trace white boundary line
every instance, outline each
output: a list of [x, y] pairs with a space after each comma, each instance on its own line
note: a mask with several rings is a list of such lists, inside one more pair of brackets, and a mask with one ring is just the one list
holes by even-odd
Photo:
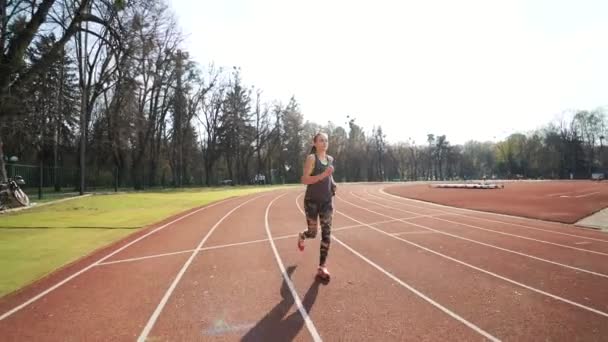
[[[195, 249], [188, 249], [190, 250], [185, 250], [173, 252], [157, 254], [131, 258], [98, 263], [96, 266], [103, 266], [121, 263], [131, 262], [167, 256], [169, 256], [187, 253], [195, 251]], [[201, 252], [215, 249], [219, 249], [250, 244], [269, 241], [266, 239], [256, 239], [258, 240], [253, 240], [227, 244], [204, 247], [198, 251]], [[394, 222], [398, 222], [404, 220], [413, 219], [423, 217], [430, 217], [427, 215], [423, 215], [419, 216], [415, 216], [398, 219], [387, 220], [370, 223], [371, 225], [375, 225]], [[363, 227], [365, 227], [358, 224], [356, 225], [349, 225], [333, 229], [332, 231], [340, 231]], [[274, 238], [274, 241], [290, 238], [297, 237], [296, 233], [293, 234], [285, 235]]]
[[198, 209], [192, 212], [182, 216], [143, 235], [111, 253], [93, 263], [68, 277], [20, 305], [6, 312], [0, 316], [0, 321], [1, 321], [41, 298], [51, 292], [78, 276], [125, 249], [147, 237], [179, 221], [201, 211], [232, 200], [236, 197], [225, 199]]
[[138, 339], [139, 342], [145, 342], [150, 332], [172, 293], [190, 265], [198, 251], [221, 223], [235, 211], [246, 204], [261, 197], [266, 196], [264, 195], [257, 196], [242, 203], [237, 206], [224, 215], [208, 232], [199, 243], [194, 251], [189, 258], [184, 264], [178, 273], [176, 277], [168, 289], [148, 321], [141, 333]]
[[[457, 224], [477, 229], [486, 231], [497, 234], [528, 240], [546, 244], [553, 245], [564, 248], [571, 249], [593, 254], [608, 256], [608, 253], [605, 253], [597, 251], [581, 248], [579, 248], [567, 245], [552, 242], [509, 233], [504, 232], [485, 228], [465, 223], [439, 218], [433, 217], [433, 219], [439, 220], [455, 224]], [[389, 208], [397, 210], [414, 214], [414, 212], [392, 207]], [[355, 196], [351, 190], [350, 194], [357, 198], [361, 198], [360, 196], [356, 195]], [[385, 216], [386, 218], [391, 217], [389, 216]], [[376, 205], [378, 203], [372, 202]], [[384, 205], [378, 204], [382, 206]]]
[[[100, 263], [96, 265], [97, 267], [102, 266], [111, 265], [121, 263], [131, 262], [149, 259], [175, 255], [187, 253], [195, 251], [195, 249], [189, 249], [180, 251], [165, 253], [125, 259], [118, 260]], [[269, 239], [256, 239], [258, 240], [253, 240], [227, 244], [204, 247], [197, 251], [200, 252], [217, 249], [221, 249], [231, 247], [251, 244], [263, 242], [267, 242]], [[333, 231], [340, 231], [363, 227], [365, 227], [361, 225], [351, 225], [334, 229]], [[290, 235], [285, 235], [274, 238], [274, 241], [297, 237], [297, 234], [288, 234]], [[390, 222], [395, 222], [398, 220], [388, 220], [376, 222], [370, 224], [378, 224]]]
[[573, 197], [575, 198], [582, 198], [590, 196], [601, 193], [599, 192], [593, 192], [589, 193], [583, 194], [576, 196]]
[[266, 209], [265, 216], [265, 226], [267, 235], [276, 260], [278, 265], [280, 269], [285, 282], [286, 282], [297, 306], [299, 311], [302, 316], [309, 331], [312, 337], [314, 342], [321, 342], [322, 340], [317, 330], [312, 321], [308, 315], [293, 284], [291, 280], [287, 274], [281, 258], [278, 252], [271, 234], [269, 222], [268, 218], [270, 209], [272, 205], [275, 201], [283, 196], [282, 194], [271, 201], [268, 205]]
[[395, 233], [391, 233], [391, 235], [399, 236], [400, 235], [405, 235], [424, 234], [432, 234], [436, 233], [436, 232], [428, 230], [423, 230], [425, 231], [408, 231]]
[[[575, 229], [573, 224], [569, 224], [561, 222], [543, 220], [534, 218], [524, 217], [506, 214], [470, 209], [454, 207], [431, 202], [418, 200], [394, 195], [386, 192], [385, 188], [375, 189], [380, 193], [387, 196], [400, 200], [400, 201], [391, 200], [385, 197], [377, 197], [382, 199], [403, 205], [422, 209], [433, 210], [441, 212], [446, 212], [445, 209], [450, 210], [459, 211], [472, 214], [490, 216], [521, 221], [531, 221], [552, 225], [559, 229]], [[472, 218], [473, 219], [483, 220], [491, 222], [500, 223], [531, 229], [543, 231], [556, 234], [566, 235], [608, 243], [608, 240], [582, 236], [560, 232], [552, 230], [539, 228], [511, 222], [494, 220], [481, 217], [455, 213], [451, 213], [454, 215]], [[599, 235], [606, 234], [598, 230], [591, 230], [587, 229], [586, 231], [597, 233]], [[445, 210], [429, 208], [429, 206], [443, 208]], [[411, 205], [411, 202], [420, 204], [424, 206]], [[365, 193], [372, 195], [365, 189]]]
[[[332, 239], [339, 243], [348, 250], [391, 279], [412, 292], [427, 302], [445, 313], [483, 336], [491, 340], [496, 342], [501, 340], [483, 330], [479, 327], [446, 308], [425, 295], [400, 279], [394, 275], [359, 253], [348, 245], [332, 235]], [[372, 227], [368, 224], [363, 223], [340, 213], [342, 215], [363, 226]], [[299, 195], [296, 199], [296, 205], [299, 211], [305, 216], [304, 212], [301, 208], [298, 201]]]
[[51, 205], [57, 204], [73, 200], [86, 198], [91, 196], [94, 194], [83, 194], [85, 195], [74, 196], [60, 199], [47, 202], [30, 204], [30, 206], [13, 208], [1, 211], [0, 210], [0, 215], [23, 211], [46, 206]]
[[[460, 264], [486, 274], [532, 291], [552, 298], [557, 300], [600, 315], [608, 318], [608, 313], [575, 302], [527, 285], [489, 271], [475, 266], [433, 250], [410, 241], [390, 234], [368, 224], [368, 227], [382, 234], [404, 242], [421, 249]], [[341, 212], [340, 214], [357, 222], [360, 222]], [[342, 200], [343, 201], [348, 203], [348, 201]]]
[[545, 197], [558, 197], [562, 195], [571, 194], [569, 193], [577, 192], [575, 191], [568, 191], [566, 192], [555, 193], [551, 194], [545, 195]]
[[547, 195], [546, 196], [550, 197], [571, 198], [581, 198], [600, 193], [599, 191], [597, 192], [584, 192], [589, 190], [585, 190], [581, 191], [579, 190], [577, 191], [572, 191], [566, 192]]
[[[552, 264], [558, 266], [606, 278], [608, 278], [608, 275], [601, 273], [561, 263], [538, 257], [521, 252], [516, 251], [494, 245], [471, 239], [439, 230], [434, 229], [427, 226], [403, 221], [403, 223], [416, 226], [425, 229], [444, 235], [492, 248], [540, 261]], [[392, 217], [357, 205], [351, 202], [341, 199], [343, 201], [351, 205], [368, 211], [381, 216], [388, 217]], [[391, 209], [405, 211], [401, 209], [379, 204], [373, 201], [372, 203]], [[371, 202], [353, 194], [351, 191], [351, 195], [367, 202]]]
[[188, 249], [190, 250], [185, 250], [174, 252], [159, 254], [151, 255], [140, 257], [131, 258], [118, 260], [99, 263], [96, 265], [97, 267], [117, 264], [144, 260], [155, 258], [157, 258], [176, 255], [183, 254], [195, 251], [195, 249]]
[[[581, 239], [586, 239], [606, 243], [608, 243], [608, 240], [560, 232], [552, 230], [533, 227], [516, 223], [496, 220], [468, 215], [455, 213], [449, 213], [452, 215], [466, 217], [472, 219], [509, 225], [556, 234], [574, 237]], [[437, 206], [452, 210], [463, 211], [471, 213], [480, 214], [491, 216], [496, 216], [509, 218], [513, 219], [538, 221], [545, 224], [549, 223], [559, 225], [566, 225], [558, 222], [550, 222], [528, 218], [519, 217], [501, 214], [485, 212], [467, 209], [446, 206], [434, 203], [422, 202], [403, 197], [396, 196], [385, 192], [382, 189], [378, 191], [388, 196], [412, 202], [417, 202], [430, 205], [431, 206]], [[444, 210], [418, 206], [401, 201], [397, 201], [373, 195], [366, 191], [366, 193], [377, 198], [407, 206], [423, 209], [440, 211], [441, 212], [448, 212]]]
[[401, 285], [435, 307], [442, 311], [446, 314], [485, 337], [492, 341], [500, 341], [500, 340], [482, 329], [473, 323], [472, 323], [438, 303], [433, 300], [400, 279], [391, 273], [387, 271], [352, 248], [337, 238], [333, 237], [333, 239], [354, 254], [394, 281]]

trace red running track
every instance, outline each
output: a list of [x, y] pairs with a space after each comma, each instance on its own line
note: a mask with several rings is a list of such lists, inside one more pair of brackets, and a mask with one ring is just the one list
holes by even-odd
[[572, 181], [564, 180], [548, 181], [524, 181], [504, 182], [504, 188], [483, 190], [451, 188], [440, 188], [434, 187], [429, 184], [419, 184], [395, 185], [387, 187], [386, 191], [394, 195], [452, 206], [538, 219], [572, 224], [608, 206], [608, 183], [588, 180], [578, 180]]
[[309, 240], [304, 252], [297, 251], [295, 234], [305, 228], [301, 190], [282, 190], [227, 200], [169, 219], [74, 264], [10, 296], [0, 299], [0, 335], [3, 341], [120, 341], [149, 340], [244, 341], [399, 340], [434, 341], [457, 340], [505, 340], [602, 341], [608, 336], [608, 235], [567, 225], [470, 211], [430, 204], [393, 196], [381, 190], [385, 185], [342, 185], [336, 198], [333, 237], [328, 261], [333, 280], [327, 285], [314, 280], [320, 240]]

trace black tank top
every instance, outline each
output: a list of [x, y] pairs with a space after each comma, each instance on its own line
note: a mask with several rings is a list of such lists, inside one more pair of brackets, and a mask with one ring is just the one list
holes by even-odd
[[[322, 202], [330, 201], [332, 197], [331, 188], [331, 176], [325, 178], [317, 183], [307, 185], [305, 197], [306, 200], [310, 200]], [[314, 154], [315, 158], [315, 165], [312, 174], [314, 176], [321, 174], [333, 163], [333, 158], [327, 154], [327, 165], [323, 165], [316, 154]]]

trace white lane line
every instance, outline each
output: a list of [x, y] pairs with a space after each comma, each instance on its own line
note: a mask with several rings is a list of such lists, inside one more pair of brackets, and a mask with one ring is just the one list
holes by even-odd
[[[401, 201], [397, 201], [386, 198], [373, 195], [365, 190], [366, 193], [371, 196], [376, 198], [406, 206], [422, 209], [439, 211], [440, 212], [449, 213], [452, 215], [465, 217], [478, 220], [515, 226], [533, 230], [548, 232], [548, 233], [574, 237], [584, 239], [607, 243], [608, 243], [608, 240], [560, 232], [552, 230], [539, 228], [521, 224], [510, 222], [490, 219], [481, 217], [449, 212], [443, 210], [430, 208], [421, 206], [417, 206], [412, 204]], [[460, 211], [482, 215], [505, 217], [511, 219], [523, 220], [524, 218], [494, 213], [483, 212], [467, 209], [446, 206], [433, 203], [423, 203], [432, 206], [436, 206], [453, 210]], [[397, 196], [387, 193], [382, 189], [378, 191], [385, 195], [410, 202], [420, 202], [412, 199]], [[542, 221], [543, 224], [548, 222]], [[526, 219], [530, 221], [534, 219]]]
[[571, 195], [561, 195], [558, 197], [563, 198], [582, 198], [591, 196], [597, 194], [601, 193], [599, 192], [583, 193], [579, 195], [576, 195], [580, 192], [577, 192]]
[[[591, 274], [597, 276], [608, 278], [608, 275], [601, 273], [577, 267], [568, 265], [520, 252], [497, 246], [479, 241], [467, 238], [461, 236], [438, 230], [422, 225], [404, 221], [403, 223], [411, 225], [432, 231], [440, 234], [445, 235], [470, 242], [499, 250], [518, 255], [530, 258], [536, 260], [548, 263], [558, 266], [582, 272]], [[341, 200], [351, 205], [368, 211], [381, 216], [390, 217], [390, 216], [380, 213], [374, 211], [355, 204], [351, 202], [344, 200], [342, 197]], [[388, 208], [397, 210], [401, 210], [401, 209], [388, 206], [382, 205]], [[360, 198], [359, 196], [354, 195], [352, 196]], [[367, 200], [361, 198], [362, 200], [367, 201]], [[376, 202], [373, 203], [377, 204]]]
[[463, 324], [485, 337], [492, 341], [500, 341], [497, 337], [493, 336], [476, 325], [468, 321], [462, 317], [438, 303], [416, 289], [395, 276], [361, 254], [337, 238], [333, 237], [333, 239], [354, 254], [402, 286], [406, 288], [432, 305]]
[[[463, 318], [430, 298], [381, 267], [346, 244], [334, 236], [331, 238], [343, 246], [348, 250], [394, 281], [398, 283], [432, 305], [468, 327], [492, 341], [500, 341], [499, 339], [488, 333], [479, 327]], [[371, 226], [342, 214], [344, 216], [363, 226]], [[304, 211], [301, 208], [296, 197], [296, 205], [301, 213], [305, 215]]]
[[[144, 256], [105, 262], [97, 264], [96, 266], [103, 266], [116, 264], [121, 263], [131, 262], [150, 259], [187, 253], [195, 251], [195, 249], [190, 249], [181, 251], [166, 253]], [[200, 252], [212, 250], [245, 245], [264, 242], [268, 242], [268, 239], [260, 239], [256, 240], [253, 240], [235, 243], [211, 246], [201, 248], [198, 252]], [[351, 225], [333, 229], [333, 231], [340, 231], [363, 227], [365, 227], [361, 225]], [[285, 235], [273, 238], [275, 241], [280, 240], [297, 237], [297, 234], [291, 234], [289, 235]], [[376, 222], [371, 224], [379, 224], [385, 222], [395, 222], [398, 220], [388, 220], [386, 221]]]
[[0, 316], [0, 322], [32, 303], [58, 288], [78, 276], [94, 267], [98, 264], [108, 259], [127, 248], [149, 236], [181, 220], [197, 213], [201, 211], [215, 206], [229, 201], [235, 198], [229, 198], [198, 209], [192, 212], [182, 216], [143, 235], [111, 253], [93, 263], [68, 277], [57, 283], [51, 287], [18, 306], [6, 312]]
[[124, 259], [100, 263], [96, 265], [97, 267], [116, 264], [144, 260], [155, 258], [157, 258], [182, 254], [189, 253], [195, 251], [195, 249], [188, 249], [190, 250], [185, 250], [181, 251], [166, 253], [139, 257]]
[[597, 194], [601, 193], [599, 192], [591, 192], [593, 193], [581, 194], [583, 195], [573, 196], [576, 198], [582, 198], [591, 196]]
[[[461, 222], [444, 219], [436, 217], [432, 217], [434, 219], [465, 226], [494, 233], [518, 238], [537, 242], [552, 245], [561, 247], [580, 251], [593, 254], [608, 256], [608, 253], [605, 253], [597, 251], [580, 248], [575, 247], [547, 241], [514, 234], [499, 231], [485, 228]], [[392, 207], [393, 209], [398, 210], [403, 212], [414, 213], [410, 211]], [[355, 197], [362, 198], [354, 194], [351, 191], [351, 195]], [[372, 203], [377, 204], [376, 201]], [[580, 237], [576, 236], [579, 238], [583, 238], [585, 237]]]
[[[356, 224], [358, 225], [350, 225], [338, 228], [332, 229], [332, 231], [340, 230], [345, 229], [360, 227], [362, 227], [363, 226]], [[387, 223], [396, 222], [399, 220], [395, 220], [391, 219], [392, 220], [385, 220], [372, 223], [373, 224], [380, 224]], [[401, 218], [404, 219], [409, 219], [412, 217], [407, 217], [405, 218]]]
[[452, 214], [456, 216], [460, 216], [477, 220], [481, 220], [489, 222], [510, 225], [528, 229], [546, 232], [552, 234], [561, 235], [566, 236], [595, 241], [599, 242], [608, 243], [608, 240], [572, 234], [555, 231], [552, 230], [529, 226], [516, 223], [489, 219], [485, 218], [461, 214]]
[[550, 197], [557, 197], [563, 195], [571, 194], [572, 193], [576, 191], [569, 191], [567, 192], [555, 193], [547, 195], [545, 196]]
[[552, 242], [547, 241], [518, 235], [494, 230], [481, 227], [460, 222], [452, 221], [444, 219], [438, 218], [434, 218], [434, 219], [465, 226], [472, 228], [486, 231], [497, 234], [513, 237], [526, 240], [533, 241], [540, 243], [557, 246], [560, 247], [579, 251], [587, 253], [600, 255], [604, 256], [608, 256], [608, 253], [599, 252], [599, 251], [590, 250]]
[[395, 233], [391, 233], [391, 235], [400, 236], [398, 235], [403, 235], [422, 234], [435, 234], [436, 232], [428, 230], [423, 230], [425, 231], [408, 231]]
[[142, 331], [138, 339], [139, 342], [145, 342], [156, 321], [179, 282], [192, 262], [197, 253], [202, 247], [203, 245], [220, 224], [235, 211], [246, 204], [266, 195], [262, 195], [253, 198], [242, 203], [237, 206], [224, 215], [208, 232], [199, 243], [188, 259], [184, 264], [169, 288], [168, 288], [160, 302], [149, 319], [146, 325]]
[[284, 194], [277, 197], [271, 201], [268, 205], [266, 209], [265, 216], [265, 226], [267, 235], [270, 242], [275, 258], [280, 269], [285, 282], [286, 282], [297, 306], [299, 311], [302, 316], [309, 331], [312, 337], [315, 342], [320, 342], [322, 340], [317, 330], [305, 309], [297, 292], [291, 280], [287, 274], [284, 265], [273, 240], [268, 219], [270, 209], [273, 203], [278, 199], [284, 195]]
[[[420, 245], [405, 239], [392, 235], [370, 225], [368, 227], [382, 234], [404, 242], [421, 249], [460, 264], [478, 271], [489, 275], [510, 283], [549, 297], [557, 300], [600, 315], [608, 318], [608, 313], [589, 307], [544, 291], [524, 284], [481, 268], [475, 266], [433, 250]], [[354, 219], [340, 211], [340, 214], [348, 218]], [[348, 201], [342, 200], [343, 201], [348, 203]]]

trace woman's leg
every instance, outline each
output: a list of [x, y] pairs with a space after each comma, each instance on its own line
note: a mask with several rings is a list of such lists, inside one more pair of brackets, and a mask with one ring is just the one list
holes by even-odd
[[307, 230], [299, 233], [298, 246], [300, 250], [304, 250], [304, 239], [313, 239], [316, 237], [318, 230], [318, 225], [317, 221], [319, 216], [319, 205], [313, 201], [304, 200], [304, 207], [306, 216], [307, 226]]
[[331, 230], [333, 218], [333, 204], [332, 200], [330, 200], [323, 204], [320, 209], [319, 212], [321, 227], [321, 234], [320, 257], [320, 266], [325, 266], [326, 261], [330, 247], [331, 237]]

